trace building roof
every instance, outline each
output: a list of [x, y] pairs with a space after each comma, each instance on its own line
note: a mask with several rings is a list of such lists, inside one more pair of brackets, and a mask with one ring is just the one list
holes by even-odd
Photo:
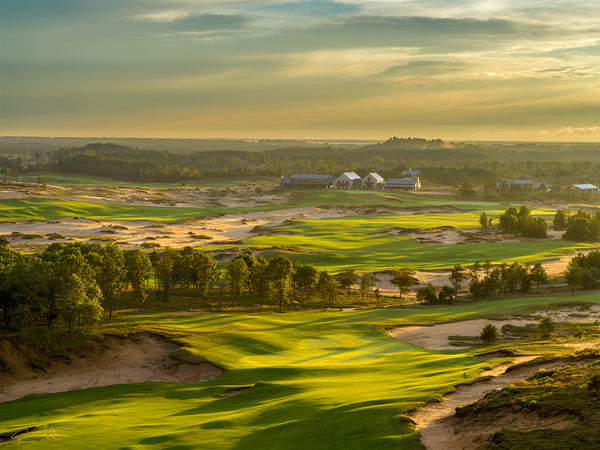
[[527, 185], [534, 185], [534, 182], [533, 182], [529, 180], [510, 180], [509, 179], [508, 184]]
[[328, 180], [331, 176], [332, 175], [327, 175], [307, 174], [294, 174], [289, 178], [294, 179], [310, 179], [312, 180], [317, 179]]
[[344, 172], [342, 175], [342, 176], [346, 176], [348, 179], [352, 181], [357, 180], [361, 180], [361, 177], [357, 174], [354, 172]]
[[571, 185], [574, 187], [581, 190], [598, 190], [598, 187], [594, 186], [596, 185], [588, 184], [578, 184], [576, 185]]
[[408, 186], [417, 184], [418, 180], [419, 179], [411, 178], [402, 178], [398, 179], [388, 179], [386, 183], [388, 185], [392, 184], [393, 185], [408, 185]]
[[419, 175], [420, 171], [418, 170], [410, 169], [410, 168], [407, 170], [405, 170], [404, 169], [403, 174], [408, 175]]
[[373, 178], [378, 181], [383, 181], [384, 179], [379, 174], [375, 173], [370, 173], [366, 176], [371, 176]]

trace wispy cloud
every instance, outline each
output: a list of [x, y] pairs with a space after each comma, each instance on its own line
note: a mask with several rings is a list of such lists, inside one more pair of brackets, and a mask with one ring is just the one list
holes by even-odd
[[600, 126], [590, 126], [588, 127], [565, 127], [558, 129], [556, 133], [558, 136], [569, 137], [589, 137], [600, 138]]
[[[2, 76], [0, 80], [0, 132], [6, 134], [45, 123], [58, 129], [76, 125], [89, 130], [99, 123], [159, 130], [170, 126], [168, 133], [196, 133], [206, 123], [218, 134], [231, 132], [231, 124], [260, 136], [280, 135], [270, 129], [276, 125], [294, 137], [294, 128], [341, 135], [345, 129], [367, 137], [421, 133], [429, 137], [503, 135], [550, 138], [597, 139], [598, 102], [600, 95], [600, 3], [587, 0], [520, 0], [295, 0], [53, 0], [1, 0], [0, 5], [0, 39], [2, 43]], [[178, 118], [187, 125], [177, 126]]]

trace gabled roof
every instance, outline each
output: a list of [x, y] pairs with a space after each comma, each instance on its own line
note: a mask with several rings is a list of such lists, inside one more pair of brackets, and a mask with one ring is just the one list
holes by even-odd
[[598, 187], [594, 186], [596, 185], [588, 184], [579, 184], [577, 185], [571, 185], [574, 187], [581, 190], [598, 190]]
[[403, 171], [403, 174], [408, 175], [419, 175], [420, 171], [418, 170], [412, 169], [408, 169]]
[[348, 179], [352, 181], [357, 180], [361, 180], [361, 177], [357, 174], [354, 172], [344, 172], [342, 175], [342, 176], [346, 176]]
[[307, 174], [294, 174], [289, 178], [298, 179], [317, 179], [328, 180], [331, 176], [332, 175], [327, 175]]
[[370, 173], [366, 176], [371, 176], [373, 178], [378, 181], [383, 181], [384, 179], [379, 174], [375, 173]]
[[399, 179], [388, 179], [386, 183], [388, 185], [392, 184], [401, 185], [413, 185], [417, 184], [418, 180], [419, 179], [411, 178], [401, 178]]

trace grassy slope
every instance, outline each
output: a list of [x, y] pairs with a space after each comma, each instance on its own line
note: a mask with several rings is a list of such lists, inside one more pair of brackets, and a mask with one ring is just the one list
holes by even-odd
[[[449, 212], [391, 215], [368, 215], [316, 220], [298, 220], [279, 229], [296, 234], [258, 237], [247, 240], [243, 246], [257, 247], [286, 246], [299, 248], [299, 253], [290, 254], [304, 264], [311, 263], [335, 273], [351, 268], [361, 271], [381, 270], [398, 267], [408, 267], [425, 270], [447, 268], [457, 263], [468, 263], [489, 259], [493, 262], [534, 262], [560, 256], [590, 246], [566, 241], [535, 241], [524, 243], [503, 243], [452, 245], [431, 245], [419, 243], [412, 238], [382, 234], [395, 227], [416, 228], [421, 229], [442, 226], [453, 226], [460, 229], [477, 228], [480, 211], [484, 211], [496, 219], [508, 205], [482, 202], [467, 202], [400, 193], [317, 191], [292, 191], [288, 203], [281, 205], [267, 205], [248, 208], [189, 208], [124, 205], [44, 198], [5, 200], [0, 205], [0, 220], [45, 220], [64, 217], [83, 217], [107, 220], [138, 220], [175, 221], [212, 216], [227, 213], [240, 213], [307, 206], [336, 206], [357, 207], [382, 206], [394, 208], [425, 208], [451, 206], [466, 212]], [[549, 217], [553, 211], [541, 209], [533, 212]]]
[[[487, 364], [462, 351], [432, 352], [390, 338], [379, 331], [383, 326], [405, 323], [428, 323], [526, 311], [561, 301], [600, 301], [597, 295], [580, 295], [573, 297], [540, 297], [481, 303], [459, 307], [396, 309], [343, 312], [270, 313], [245, 315], [219, 314], [179, 317], [169, 314], [150, 314], [126, 317], [126, 321], [140, 328], [175, 335], [193, 352], [228, 369], [220, 380], [196, 384], [149, 383], [106, 387], [60, 394], [38, 395], [0, 405], [0, 432], [36, 425], [43, 427], [38, 441], [30, 442], [33, 448], [277, 448], [285, 449], [328, 448], [414, 448], [417, 439], [408, 423], [400, 419], [401, 414], [418, 403], [440, 395], [454, 385], [471, 379]], [[230, 388], [252, 385], [262, 380], [257, 387], [232, 397], [221, 396]], [[40, 438], [53, 433], [61, 439], [45, 440]]]
[[479, 212], [467, 212], [458, 214], [444, 213], [409, 215], [375, 215], [301, 221], [278, 228], [283, 231], [295, 233], [290, 235], [277, 235], [257, 237], [246, 240], [245, 245], [253, 247], [297, 247], [299, 251], [292, 256], [304, 264], [311, 263], [336, 273], [351, 268], [360, 271], [370, 271], [401, 267], [426, 270], [448, 268], [458, 263], [467, 264], [488, 259], [494, 263], [519, 261], [533, 263], [571, 253], [579, 249], [589, 248], [591, 244], [583, 244], [566, 241], [533, 240], [529, 242], [507, 243], [501, 242], [481, 244], [441, 245], [422, 244], [409, 237], [387, 234], [382, 234], [394, 227], [415, 228], [428, 228], [438, 226], [453, 226], [459, 228], [471, 228], [478, 222]]
[[[0, 220], [47, 220], [64, 217], [82, 217], [111, 220], [146, 220], [167, 221], [216, 216], [227, 213], [242, 213], [254, 211], [267, 211], [309, 206], [321, 207], [328, 206], [382, 206], [402, 208], [448, 206], [448, 200], [407, 194], [393, 194], [373, 192], [305, 191], [292, 191], [288, 203], [282, 204], [270, 204], [253, 207], [239, 208], [198, 208], [162, 207], [112, 204], [50, 198], [13, 199], [3, 201], [0, 205]], [[451, 205], [458, 208], [484, 210], [488, 208], [501, 209], [502, 205], [491, 203], [451, 201]]]

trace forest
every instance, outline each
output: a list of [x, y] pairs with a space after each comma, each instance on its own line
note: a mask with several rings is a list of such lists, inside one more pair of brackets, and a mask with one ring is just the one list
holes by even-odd
[[467, 179], [490, 190], [494, 183], [519, 178], [529, 178], [545, 182], [559, 192], [562, 186], [595, 181], [600, 170], [597, 148], [590, 144], [572, 145], [569, 149], [570, 160], [564, 160], [564, 146], [546, 144], [510, 145], [471, 143], [448, 143], [443, 141], [412, 138], [392, 138], [380, 144], [345, 146], [311, 146], [296, 144], [292, 141], [277, 148], [267, 147], [265, 151], [249, 150], [229, 150], [225, 149], [182, 153], [168, 150], [145, 150], [134, 147], [110, 143], [91, 143], [81, 147], [65, 148], [44, 152], [36, 152], [28, 157], [4, 154], [0, 159], [0, 166], [7, 177], [11, 169], [17, 169], [18, 173], [53, 171], [142, 182], [176, 182], [203, 179], [224, 180], [260, 178], [277, 178], [295, 173], [316, 173], [336, 175], [346, 171], [354, 171], [358, 173], [378, 172], [383, 178], [399, 177], [404, 169], [419, 168], [423, 182], [432, 185], [456, 185]]

